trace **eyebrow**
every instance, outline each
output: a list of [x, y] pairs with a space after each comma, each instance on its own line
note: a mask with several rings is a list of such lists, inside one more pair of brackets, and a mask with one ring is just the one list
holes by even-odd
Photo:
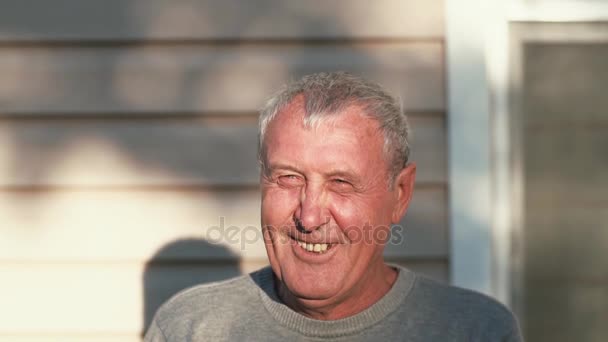
[[356, 176], [351, 172], [347, 170], [333, 170], [325, 174], [327, 176], [330, 178], [336, 177], [349, 179], [354, 181], [358, 180], [358, 177]]
[[[333, 169], [322, 174], [328, 178], [338, 177], [348, 179], [354, 181], [359, 181], [359, 177], [357, 177], [354, 173], [347, 169]], [[279, 163], [274, 164], [270, 164], [268, 168], [270, 172], [277, 170], [288, 170], [300, 173], [302, 173], [297, 167], [287, 164]]]
[[300, 171], [294, 166], [288, 164], [276, 163], [269, 163], [268, 170], [271, 171], [278, 170], [276, 169], [283, 170], [289, 170], [294, 171], [300, 173]]

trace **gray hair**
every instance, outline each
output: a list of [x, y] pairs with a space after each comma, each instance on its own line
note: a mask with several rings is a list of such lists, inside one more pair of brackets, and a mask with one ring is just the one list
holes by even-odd
[[323, 72], [305, 76], [299, 80], [285, 85], [267, 101], [264, 107], [260, 109], [258, 147], [258, 158], [263, 172], [266, 172], [265, 137], [268, 126], [277, 115], [298, 96], [302, 94], [304, 101], [304, 127], [312, 127], [352, 106], [359, 106], [362, 110], [364, 115], [377, 121], [384, 138], [384, 153], [389, 165], [389, 185], [392, 189], [395, 178], [407, 164], [409, 156], [409, 126], [405, 115], [401, 107], [393, 97], [378, 84], [369, 81], [345, 72]]

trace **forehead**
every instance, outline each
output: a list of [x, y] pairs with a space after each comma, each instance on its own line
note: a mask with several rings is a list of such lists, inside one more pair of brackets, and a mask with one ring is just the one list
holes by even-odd
[[282, 110], [270, 124], [266, 133], [265, 141], [268, 164], [288, 162], [304, 166], [315, 165], [321, 168], [335, 167], [356, 169], [360, 171], [366, 167], [384, 165], [383, 146], [384, 141], [377, 122], [373, 119], [364, 116], [360, 107], [353, 105], [340, 112], [325, 118], [311, 127], [307, 127], [304, 123], [304, 116], [303, 101], [296, 99]]

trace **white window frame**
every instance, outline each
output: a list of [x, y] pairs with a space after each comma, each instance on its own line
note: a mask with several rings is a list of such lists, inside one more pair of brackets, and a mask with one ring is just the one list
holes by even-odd
[[520, 22], [587, 22], [608, 21], [608, 2], [595, 0], [571, 1], [524, 1], [493, 0], [487, 1], [459, 0], [446, 0], [446, 41], [449, 177], [449, 210], [451, 242], [450, 261], [451, 284], [485, 293], [512, 307], [512, 267], [519, 262], [517, 253], [513, 253], [511, 243], [518, 224], [518, 205], [513, 199], [520, 197], [521, 185], [517, 183], [520, 178], [511, 158], [513, 150], [509, 101], [509, 24]]

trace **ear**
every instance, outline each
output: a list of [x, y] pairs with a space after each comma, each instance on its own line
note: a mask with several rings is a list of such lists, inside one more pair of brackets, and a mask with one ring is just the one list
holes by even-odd
[[392, 223], [395, 224], [399, 223], [401, 219], [405, 214], [406, 212], [413, 194], [416, 169], [416, 163], [411, 163], [403, 169], [401, 171], [395, 179], [394, 188], [396, 199], [396, 203], [392, 215]]

